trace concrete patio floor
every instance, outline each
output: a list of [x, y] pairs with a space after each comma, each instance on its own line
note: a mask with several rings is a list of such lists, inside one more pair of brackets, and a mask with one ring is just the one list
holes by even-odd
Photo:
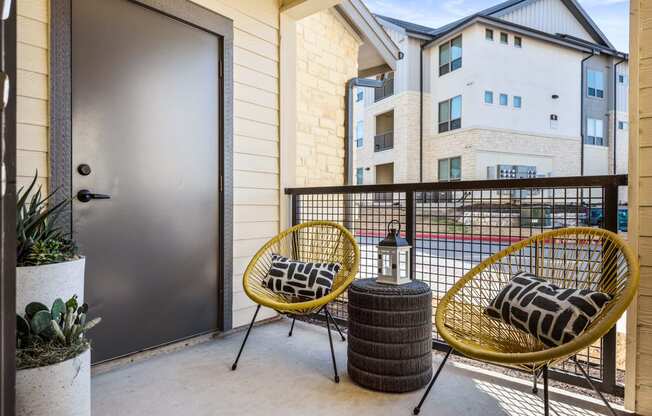
[[[239, 332], [176, 351], [157, 355], [105, 371], [101, 369], [92, 379], [92, 412], [94, 416], [166, 415], [219, 416], [236, 415], [285, 416], [354, 415], [358, 416], [409, 415], [423, 391], [404, 394], [384, 394], [367, 390], [356, 385], [346, 374], [346, 343], [334, 336], [334, 341], [341, 382], [336, 385], [332, 379], [332, 367], [326, 329], [297, 320], [293, 337], [287, 337], [289, 321], [284, 319], [254, 327], [236, 372], [230, 369], [245, 332]], [[422, 410], [421, 415], [454, 416], [471, 415], [486, 416], [501, 415], [530, 416], [543, 414], [542, 400], [531, 393], [529, 383], [493, 373], [475, 370], [465, 365], [449, 361]], [[551, 415], [585, 416], [601, 414], [603, 410], [596, 401], [553, 389], [551, 393]], [[442, 356], [434, 352], [433, 359], [435, 365], [440, 362]]]

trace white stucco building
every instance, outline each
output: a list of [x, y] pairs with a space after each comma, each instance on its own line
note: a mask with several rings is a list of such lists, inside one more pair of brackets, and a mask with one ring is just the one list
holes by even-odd
[[627, 172], [627, 55], [616, 50], [575, 0], [511, 0], [440, 28], [434, 29], [382, 16], [376, 16], [404, 55], [393, 72], [387, 72], [387, 88], [357, 92], [363, 96], [354, 109], [357, 141], [354, 147], [355, 183], [405, 182], [610, 174]]

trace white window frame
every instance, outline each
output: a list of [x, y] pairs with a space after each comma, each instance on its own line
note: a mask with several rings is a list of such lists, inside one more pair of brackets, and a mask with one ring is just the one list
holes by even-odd
[[[512, 99], [513, 104], [513, 108], [517, 109], [521, 109], [522, 107], [522, 97], [520, 96], [513, 96]], [[518, 98], [518, 107], [516, 104]]]
[[489, 28], [485, 28], [485, 40], [493, 42], [494, 40], [494, 30]]
[[[493, 91], [487, 90], [485, 90], [484, 93], [483, 98], [483, 102], [488, 105], [493, 105], [494, 103], [494, 95]], [[487, 101], [487, 97], [489, 96], [490, 97], [490, 101]]]
[[[442, 133], [454, 130], [461, 128], [462, 122], [462, 95], [458, 95], [446, 100], [439, 102], [437, 107], [438, 117], [438, 133]], [[459, 99], [459, 117], [453, 118], [452, 109], [453, 101]], [[446, 104], [448, 109], [448, 119], [442, 119], [441, 110], [442, 104]]]
[[364, 122], [361, 120], [356, 123], [356, 147], [358, 148], [363, 147], [364, 143]]
[[[605, 79], [604, 72], [600, 70], [594, 69], [587, 69], [587, 88], [586, 92], [588, 97], [603, 99], [605, 94]], [[596, 76], [600, 75], [599, 76], [599, 83]]]
[[[455, 156], [453, 157], [438, 159], [437, 163], [438, 175], [438, 181], [443, 182], [461, 181], [462, 175], [462, 169], [461, 156]], [[459, 176], [451, 179], [452, 169], [452, 160], [459, 160]], [[446, 162], [447, 170], [445, 178], [442, 178], [442, 170], [441, 168], [442, 162]]]
[[[454, 71], [462, 68], [462, 63], [463, 47], [462, 36], [461, 34], [439, 45], [438, 53], [437, 57], [439, 65], [438, 66], [439, 75], [440, 77]], [[459, 40], [460, 46], [460, 56], [456, 58], [453, 58], [453, 43]], [[442, 62], [442, 50], [444, 47], [448, 47], [448, 53], [446, 62]]]
[[[501, 106], [508, 106], [509, 104], [509, 95], [504, 93], [500, 93], [499, 95], [499, 99], [498, 104]], [[504, 104], [503, 102], [503, 98], [505, 99]]]
[[[500, 44], [504, 45], [508, 45], [509, 43], [509, 34], [506, 32], [500, 32], [499, 39]], [[505, 35], [505, 41], [503, 41], [503, 35]]]
[[586, 134], [585, 139], [585, 144], [591, 145], [602, 146], [606, 146], [604, 138], [604, 120], [600, 119], [587, 118]]

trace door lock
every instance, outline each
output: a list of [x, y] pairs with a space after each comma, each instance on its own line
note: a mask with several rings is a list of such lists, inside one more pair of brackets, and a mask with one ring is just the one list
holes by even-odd
[[89, 190], [83, 189], [77, 193], [77, 199], [81, 202], [85, 203], [90, 201], [92, 199], [110, 199], [111, 197], [110, 195], [94, 193], [91, 193]]
[[77, 169], [78, 173], [84, 176], [88, 176], [92, 172], [90, 166], [87, 164], [80, 164]]

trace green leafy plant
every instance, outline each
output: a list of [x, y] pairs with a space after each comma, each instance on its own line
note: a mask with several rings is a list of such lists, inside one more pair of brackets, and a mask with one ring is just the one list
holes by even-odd
[[58, 190], [44, 196], [40, 186], [35, 189], [38, 175], [38, 171], [30, 184], [26, 189], [22, 188], [18, 191], [17, 202], [16, 234], [17, 240], [17, 266], [31, 266], [61, 262], [71, 260], [77, 257], [77, 248], [74, 242], [56, 224], [58, 217], [71, 200], [67, 199], [51, 205], [50, 202]]
[[24, 316], [17, 315], [16, 343], [17, 351], [17, 369], [40, 367], [58, 363], [74, 357], [84, 352], [90, 346], [85, 333], [99, 323], [102, 318], [96, 318], [87, 322], [88, 304], [79, 306], [76, 295], [64, 303], [61, 299], [56, 299], [51, 308], [39, 302], [32, 302], [26, 306]]

